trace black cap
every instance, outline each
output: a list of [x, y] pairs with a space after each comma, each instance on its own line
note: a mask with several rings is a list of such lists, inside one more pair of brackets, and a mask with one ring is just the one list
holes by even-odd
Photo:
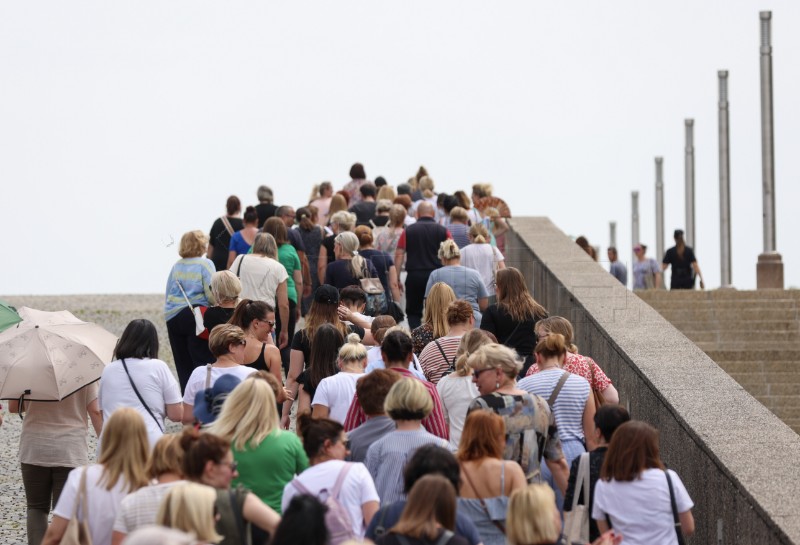
[[314, 293], [314, 301], [318, 303], [333, 305], [338, 305], [339, 301], [339, 292], [333, 285], [321, 284]]

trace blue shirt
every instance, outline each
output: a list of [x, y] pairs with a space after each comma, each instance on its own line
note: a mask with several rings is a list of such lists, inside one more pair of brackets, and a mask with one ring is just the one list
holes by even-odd
[[[376, 513], [366, 531], [365, 537], [372, 540], [376, 539], [375, 531], [379, 525], [387, 531], [398, 522], [406, 503], [406, 500], [400, 500], [383, 507]], [[455, 535], [463, 537], [472, 545], [477, 545], [481, 542], [481, 538], [474, 524], [471, 519], [457, 510], [456, 517]]]
[[[196, 257], [192, 258], [181, 258], [173, 267], [167, 280], [164, 313], [165, 311], [165, 321], [168, 321], [176, 316], [188, 304], [181, 291], [182, 286], [192, 306], [210, 306], [209, 302], [212, 298], [210, 286], [211, 278], [216, 270], [212, 261], [204, 257]], [[181, 285], [179, 288], [178, 281]]]
[[459, 265], [452, 265], [437, 269], [430, 274], [425, 292], [425, 297], [427, 297], [433, 285], [439, 282], [443, 282], [449, 285], [453, 290], [457, 298], [465, 300], [471, 304], [473, 308], [475, 321], [475, 327], [479, 329], [482, 316], [478, 303], [478, 299], [488, 298], [488, 293], [482, 278], [476, 270]]
[[229, 245], [229, 251], [234, 251], [238, 255], [250, 253], [251, 245], [246, 242], [242, 236], [241, 231], [238, 231], [232, 235]]

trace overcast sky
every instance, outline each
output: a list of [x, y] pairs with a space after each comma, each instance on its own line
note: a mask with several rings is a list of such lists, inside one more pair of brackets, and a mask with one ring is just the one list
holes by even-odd
[[786, 286], [800, 286], [800, 248], [791, 238], [800, 228], [800, 172], [797, 129], [800, 124], [800, 3], [792, 1], [644, 2], [469, 2], [217, 2], [189, 1], [89, 2], [4, 2], [0, 10], [0, 161], [4, 258], [0, 276], [0, 294], [42, 294], [162, 292], [182, 232], [197, 228], [207, 231], [232, 193], [253, 204], [258, 184], [272, 185], [279, 203], [305, 204], [312, 184], [328, 179], [341, 188], [353, 161], [363, 162], [370, 179], [382, 174], [392, 185], [403, 181], [424, 163], [440, 190], [450, 192], [484, 180], [509, 201], [514, 216], [545, 215], [571, 236], [584, 235], [606, 253], [610, 221], [616, 221], [622, 259], [630, 255], [630, 192], [640, 191], [642, 240], [655, 251], [654, 156], [665, 157], [666, 233], [684, 225], [684, 118], [695, 118], [697, 226], [696, 253], [709, 287], [719, 286], [719, 201], [717, 119], [717, 69], [730, 70], [731, 175], [734, 284], [741, 289], [755, 288], [755, 262], [762, 249], [759, 60], [759, 9], [773, 9], [777, 245], [784, 258]]

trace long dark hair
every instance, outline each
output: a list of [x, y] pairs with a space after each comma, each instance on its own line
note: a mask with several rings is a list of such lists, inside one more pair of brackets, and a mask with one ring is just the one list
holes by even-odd
[[344, 343], [344, 338], [340, 331], [333, 325], [326, 323], [317, 328], [311, 343], [310, 359], [309, 363], [308, 374], [311, 385], [315, 388], [323, 379], [338, 373], [337, 362], [339, 350]]
[[284, 513], [269, 545], [295, 545], [301, 543], [305, 545], [325, 545], [329, 540], [328, 532], [325, 522], [325, 515], [328, 508], [316, 498], [308, 495], [296, 495], [292, 499]]
[[236, 308], [228, 323], [237, 326], [246, 331], [254, 320], [266, 320], [267, 314], [275, 311], [269, 304], [262, 301], [255, 301], [248, 299], [242, 299]]
[[115, 348], [114, 355], [114, 359], [135, 358], [143, 359], [150, 358], [158, 358], [159, 344], [157, 331], [153, 323], [146, 319], [135, 319], [128, 324], [118, 341]]
[[674, 237], [676, 244], [676, 252], [679, 258], [683, 259], [685, 251], [686, 246], [684, 236], [681, 232], [680, 234], [676, 233]]

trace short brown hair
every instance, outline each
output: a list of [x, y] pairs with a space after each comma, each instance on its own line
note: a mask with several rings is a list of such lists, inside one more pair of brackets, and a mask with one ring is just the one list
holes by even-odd
[[230, 344], [241, 343], [245, 343], [245, 335], [243, 330], [237, 326], [229, 324], [221, 324], [213, 328], [209, 336], [209, 348], [213, 356], [217, 358], [229, 353], [229, 348]]
[[470, 303], [464, 300], [455, 300], [447, 306], [446, 319], [449, 326], [466, 323], [469, 322], [469, 318], [474, 315], [474, 310]]
[[186, 428], [180, 437], [180, 444], [184, 453], [183, 462], [183, 475], [189, 480], [200, 482], [207, 462], [220, 463], [230, 449], [230, 442], [210, 433], [201, 433], [193, 428]]
[[381, 344], [385, 335], [389, 329], [397, 325], [396, 321], [391, 315], [378, 315], [373, 321], [370, 327], [371, 333], [375, 342], [379, 345]]
[[148, 461], [146, 470], [149, 479], [156, 479], [162, 475], [169, 473], [175, 474], [179, 476], [183, 476], [183, 457], [184, 453], [180, 443], [180, 434], [166, 434], [161, 436], [155, 445]]
[[393, 201], [394, 204], [398, 204], [403, 206], [407, 212], [411, 208], [413, 201], [409, 195], [398, 195]]
[[200, 257], [205, 254], [208, 246], [209, 240], [208, 236], [203, 232], [199, 230], [195, 230], [184, 233], [181, 238], [178, 252], [181, 258], [189, 258]]
[[654, 468], [663, 470], [665, 466], [660, 459], [659, 448], [659, 435], [657, 430], [645, 422], [632, 420], [619, 426], [613, 434], [601, 471], [600, 477], [608, 482], [612, 479], [619, 481], [632, 481], [638, 478], [644, 470]]
[[236, 195], [232, 195], [227, 198], [226, 204], [226, 211], [229, 216], [233, 216], [237, 214], [237, 213], [241, 211], [241, 201]]
[[356, 384], [356, 393], [364, 413], [368, 416], [384, 415], [384, 405], [385, 399], [393, 385], [403, 377], [400, 374], [394, 371], [386, 369], [377, 369], [361, 377]]
[[493, 411], [473, 411], [467, 415], [456, 456], [460, 462], [479, 460], [487, 457], [492, 458], [502, 459], [505, 447], [505, 424], [503, 418]]
[[288, 235], [286, 227], [283, 221], [278, 217], [272, 217], [267, 219], [262, 229], [263, 232], [271, 234], [279, 246], [288, 243]]

